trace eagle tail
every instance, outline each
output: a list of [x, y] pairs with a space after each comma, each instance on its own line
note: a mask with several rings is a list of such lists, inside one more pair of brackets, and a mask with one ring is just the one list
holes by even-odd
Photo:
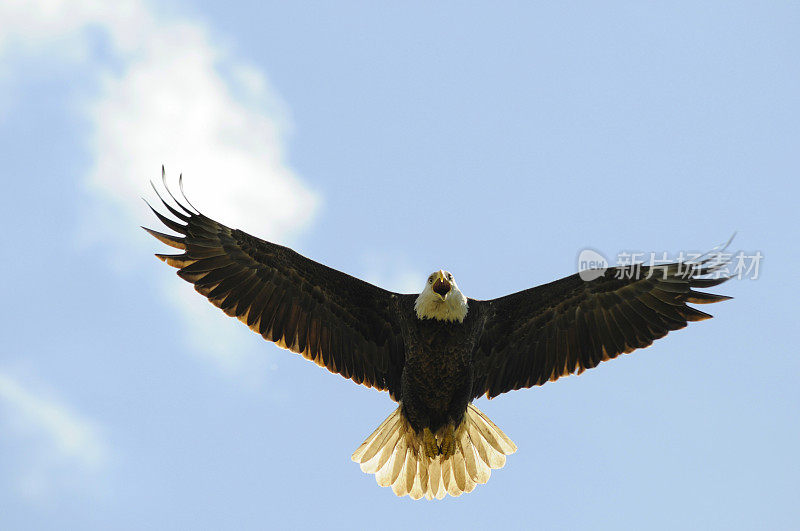
[[[374, 475], [379, 486], [390, 486], [397, 496], [409, 495], [413, 499], [441, 499], [447, 494], [458, 496], [466, 492], [471, 492], [476, 486], [487, 482], [493, 469], [498, 469], [504, 466], [507, 456], [516, 451], [516, 445], [485, 415], [470, 403], [461, 424], [455, 428], [455, 450], [451, 456], [430, 458], [425, 455], [422, 434], [416, 433], [405, 418], [399, 407], [372, 433], [352, 455], [352, 460], [360, 464], [362, 471]], [[442, 441], [446, 427], [436, 431], [437, 441]]]

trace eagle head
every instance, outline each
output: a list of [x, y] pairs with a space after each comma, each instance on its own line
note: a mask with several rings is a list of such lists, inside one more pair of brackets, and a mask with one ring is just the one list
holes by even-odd
[[440, 270], [433, 273], [428, 277], [425, 287], [416, 300], [415, 305], [416, 314], [419, 319], [435, 319], [445, 321], [455, 321], [462, 322], [468, 311], [467, 299], [459, 289], [452, 274], [448, 271]]

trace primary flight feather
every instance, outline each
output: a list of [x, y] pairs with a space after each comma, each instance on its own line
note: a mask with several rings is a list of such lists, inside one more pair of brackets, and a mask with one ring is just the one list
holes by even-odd
[[471, 403], [473, 399], [537, 385], [589, 369], [620, 354], [649, 346], [654, 340], [710, 315], [686, 305], [716, 302], [731, 298], [695, 290], [720, 284], [729, 278], [703, 278], [723, 265], [712, 260], [631, 269], [609, 268], [595, 280], [585, 281], [578, 274], [500, 298], [483, 301], [464, 297], [451, 273], [440, 269], [429, 276], [420, 294], [395, 294], [309, 259], [289, 249], [218, 223], [178, 200], [167, 190], [175, 206], [158, 196], [174, 220], [152, 209], [163, 224], [180, 236], [144, 229], [162, 242], [183, 252], [176, 254], [156, 254], [208, 300], [267, 339], [357, 383], [387, 391], [400, 406], [357, 448], [352, 458], [382, 486], [390, 486], [397, 496], [436, 498], [468, 492], [489, 479], [491, 469], [500, 468], [517, 446], [490, 420]]

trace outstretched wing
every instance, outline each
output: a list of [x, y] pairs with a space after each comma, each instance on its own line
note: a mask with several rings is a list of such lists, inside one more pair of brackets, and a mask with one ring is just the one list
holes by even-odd
[[473, 398], [485, 394], [491, 398], [508, 391], [538, 385], [597, 366], [601, 362], [649, 345], [669, 332], [686, 326], [687, 322], [707, 319], [712, 316], [691, 307], [686, 303], [703, 304], [726, 300], [730, 297], [699, 292], [692, 289], [711, 287], [722, 283], [729, 278], [698, 278], [713, 272], [724, 265], [707, 261], [698, 264], [676, 263], [657, 267], [609, 268], [601, 277], [586, 282], [577, 274], [540, 286], [488, 301], [469, 301], [470, 308], [481, 307], [487, 316], [482, 335], [473, 357], [475, 370]]
[[389, 391], [393, 398], [399, 395], [400, 377], [404, 363], [404, 347], [396, 311], [397, 299], [404, 296], [390, 292], [304, 257], [288, 248], [256, 238], [240, 230], [234, 230], [188, 208], [170, 194], [179, 208], [175, 208], [158, 196], [177, 222], [152, 209], [164, 225], [182, 236], [173, 236], [144, 228], [152, 235], [167, 245], [184, 251], [179, 255], [155, 255], [178, 270], [177, 274], [227, 314], [237, 318], [265, 338], [357, 383]]

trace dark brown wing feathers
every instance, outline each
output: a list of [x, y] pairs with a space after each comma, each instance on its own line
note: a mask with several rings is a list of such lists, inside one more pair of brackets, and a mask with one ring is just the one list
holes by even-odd
[[[153, 237], [183, 253], [155, 255], [178, 270], [178, 275], [230, 316], [234, 316], [267, 339], [357, 383], [387, 391], [399, 400], [405, 348], [399, 323], [399, 299], [414, 296], [394, 294], [303, 257], [292, 250], [227, 227], [193, 210], [176, 199], [165, 185], [177, 208], [158, 196], [174, 220], [152, 209], [161, 222], [179, 236], [146, 229]], [[624, 271], [612, 267], [594, 281], [583, 281], [578, 274], [490, 301], [469, 300], [470, 312], [484, 317], [484, 328], [473, 354], [473, 398], [485, 394], [491, 398], [507, 391], [538, 385], [597, 366], [601, 362], [646, 346], [671, 331], [712, 316], [687, 305], [713, 303], [731, 298], [697, 291], [723, 283], [727, 278], [702, 278], [723, 265], [708, 259], [692, 267], [680, 264]]]
[[730, 297], [699, 292], [692, 288], [707, 288], [723, 283], [728, 278], [698, 278], [712, 273], [724, 264], [707, 260], [691, 267], [687, 264], [672, 264], [651, 269], [644, 267], [635, 271], [610, 268], [602, 277], [586, 282], [577, 274], [551, 283], [489, 301], [469, 301], [470, 307], [487, 313], [484, 330], [473, 357], [474, 369], [473, 398], [485, 394], [490, 398], [511, 390], [540, 385], [566, 375], [580, 373], [620, 354], [646, 347], [672, 330], [683, 328], [688, 322], [711, 318], [709, 314], [691, 307], [686, 303], [703, 304], [726, 300]]
[[177, 268], [179, 277], [193, 284], [196, 290], [229, 315], [237, 318], [266, 339], [297, 353], [332, 371], [361, 384], [389, 391], [394, 398], [399, 394], [400, 378], [404, 361], [404, 348], [397, 316], [397, 297], [402, 297], [308, 259], [289, 249], [229, 228], [188, 208], [176, 199], [177, 209], [159, 196], [164, 206], [180, 223], [152, 209], [161, 222], [180, 236], [175, 236], [148, 229], [144, 229], [163, 243], [185, 252], [178, 254], [156, 254], [166, 263]]

